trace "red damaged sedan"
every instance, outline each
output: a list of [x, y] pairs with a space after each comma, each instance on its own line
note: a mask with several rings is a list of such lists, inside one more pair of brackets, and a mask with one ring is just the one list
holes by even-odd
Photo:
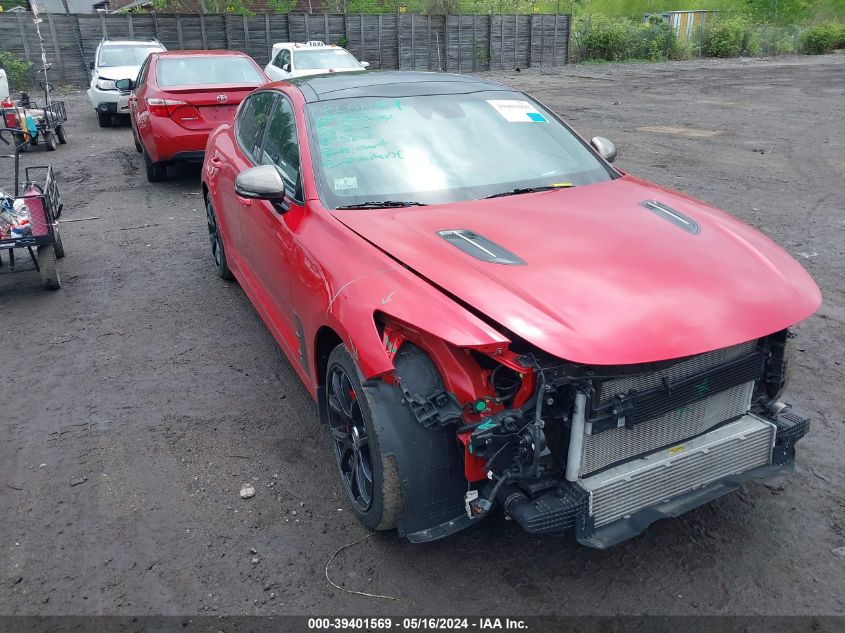
[[245, 96], [268, 80], [262, 69], [247, 55], [239, 52], [198, 50], [194, 51], [172, 51], [149, 54], [141, 68], [137, 80], [124, 79], [115, 84], [120, 91], [132, 90], [129, 99], [130, 116], [136, 150], [143, 154], [147, 179], [151, 182], [167, 179], [166, 165], [179, 161], [201, 162], [210, 132], [221, 123], [231, 121], [237, 107]]
[[636, 535], [657, 519], [677, 516], [746, 483], [792, 470], [796, 443], [808, 431], [809, 421], [780, 400], [790, 368], [790, 328], [811, 315], [821, 303], [820, 290], [800, 265], [764, 235], [713, 207], [614, 169], [616, 149], [603, 137], [584, 142], [554, 113], [529, 96], [493, 81], [446, 74], [386, 72], [304, 78], [265, 86], [244, 99], [233, 123], [220, 126], [209, 138], [202, 175], [211, 247], [217, 274], [239, 282], [318, 404], [348, 501], [365, 527], [382, 530], [395, 528], [412, 542], [433, 541], [479, 522], [498, 507], [531, 534], [573, 534], [582, 544], [604, 548]]

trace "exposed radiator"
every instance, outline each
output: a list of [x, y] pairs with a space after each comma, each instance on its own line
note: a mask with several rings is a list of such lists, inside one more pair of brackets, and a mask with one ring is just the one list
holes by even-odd
[[749, 411], [754, 385], [754, 380], [714, 394], [706, 398], [649, 420], [639, 423], [631, 429], [625, 428], [613, 428], [594, 435], [585, 435], [580, 476], [585, 476], [610, 465], [698, 435], [723, 422], [745, 414]]
[[597, 528], [630, 515], [637, 511], [699, 488], [724, 477], [770, 463], [776, 429], [774, 425], [752, 415], [745, 415], [740, 419], [679, 445], [653, 453], [643, 458], [627, 462], [580, 481], [581, 486], [590, 494], [589, 511]]

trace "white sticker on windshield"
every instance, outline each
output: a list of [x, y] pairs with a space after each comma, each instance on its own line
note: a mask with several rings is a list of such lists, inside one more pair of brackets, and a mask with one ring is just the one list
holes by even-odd
[[337, 178], [334, 179], [334, 188], [336, 191], [341, 190], [358, 189], [357, 181], [357, 177], [353, 177]]
[[507, 122], [546, 122], [547, 120], [532, 104], [526, 101], [514, 100], [486, 100]]

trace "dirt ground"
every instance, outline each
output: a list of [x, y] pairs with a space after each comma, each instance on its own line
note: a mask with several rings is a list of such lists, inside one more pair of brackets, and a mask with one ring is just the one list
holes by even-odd
[[[655, 524], [644, 535], [607, 551], [588, 550], [570, 539], [534, 539], [500, 516], [442, 542], [415, 546], [380, 533], [340, 553], [329, 568], [333, 580], [349, 589], [394, 596], [394, 601], [339, 592], [326, 582], [324, 567], [336, 549], [365, 535], [343, 499], [327, 435], [317, 424], [314, 404], [237, 284], [220, 281], [212, 269], [196, 168], [174, 169], [169, 183], [147, 184], [128, 126], [101, 130], [82, 92], [69, 95], [69, 144], [49, 154], [42, 147], [26, 154], [26, 164], [53, 163], [66, 205], [62, 229], [67, 256], [60, 264], [65, 286], [55, 293], [40, 289], [37, 272], [0, 270], [0, 368], [0, 612], [7, 614], [558, 614], [844, 614], [845, 558], [831, 551], [845, 545], [845, 487], [843, 483], [845, 298], [845, 54], [822, 57], [589, 66], [508, 74], [502, 78], [536, 95], [586, 136], [605, 135], [619, 144], [619, 167], [718, 205], [764, 231], [803, 263], [822, 287], [826, 299], [819, 313], [798, 328], [797, 361], [787, 399], [813, 415], [813, 430], [799, 446], [797, 470], [785, 480], [752, 485], [679, 519]], [[254, 499], [241, 500], [238, 489], [250, 480], [258, 491]]]

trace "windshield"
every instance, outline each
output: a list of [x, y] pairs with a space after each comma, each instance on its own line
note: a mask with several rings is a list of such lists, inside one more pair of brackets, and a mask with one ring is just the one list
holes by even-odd
[[314, 157], [321, 199], [328, 208], [378, 201], [401, 201], [428, 204], [447, 203], [483, 197], [521, 188], [578, 186], [612, 179], [616, 174], [597, 158], [572, 132], [545, 109], [522, 93], [506, 91], [491, 91], [467, 94], [422, 96], [395, 98], [354, 98], [312, 103], [308, 107]]
[[298, 50], [294, 52], [294, 70], [301, 70], [332, 69], [347, 68], [361, 68], [360, 64], [355, 57], [345, 50], [339, 49]]
[[128, 45], [124, 46], [113, 45], [101, 47], [98, 60], [98, 67], [140, 66], [150, 53], [161, 51], [161, 47], [151, 46]]
[[236, 85], [256, 85], [264, 83], [264, 78], [258, 68], [250, 59], [243, 57], [228, 57], [216, 55], [168, 58], [163, 58], [158, 61], [157, 68], [157, 79], [159, 87], [181, 86], [223, 85], [227, 84]]

